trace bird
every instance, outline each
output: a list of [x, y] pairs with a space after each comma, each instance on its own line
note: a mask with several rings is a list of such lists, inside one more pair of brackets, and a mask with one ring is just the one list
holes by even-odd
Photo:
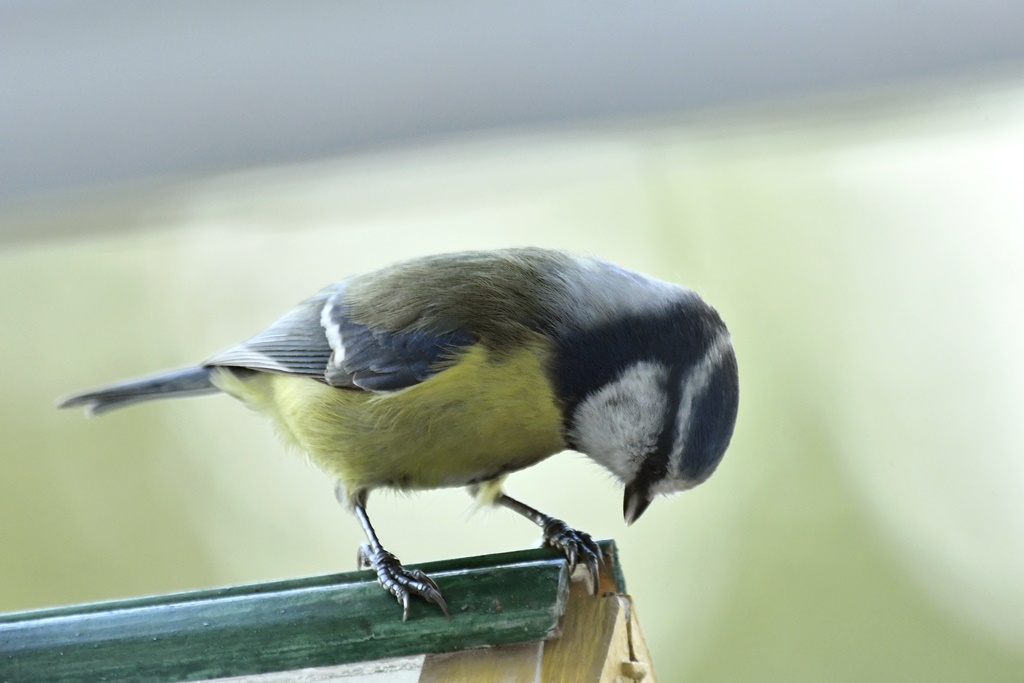
[[71, 396], [57, 404], [62, 408], [81, 406], [94, 415], [153, 399], [225, 393], [268, 417], [285, 440], [299, 448], [334, 481], [337, 500], [355, 515], [368, 541], [359, 547], [358, 565], [375, 571], [378, 583], [399, 602], [407, 620], [411, 596], [433, 603], [450, 619], [450, 610], [436, 582], [422, 571], [406, 567], [382, 545], [367, 512], [369, 493], [379, 489], [411, 491], [465, 486], [480, 504], [507, 508], [541, 527], [544, 544], [562, 552], [572, 571], [580, 564], [596, 593], [601, 550], [591, 536], [504, 493], [504, 478], [560, 452], [574, 449], [605, 468], [624, 486], [623, 517], [632, 526], [658, 495], [676, 494], [704, 482], [717, 468], [730, 442], [738, 413], [739, 378], [732, 338], [720, 315], [692, 289], [644, 275], [592, 256], [532, 246], [430, 255], [411, 259], [333, 283], [302, 302], [264, 330], [197, 365], [119, 383]]

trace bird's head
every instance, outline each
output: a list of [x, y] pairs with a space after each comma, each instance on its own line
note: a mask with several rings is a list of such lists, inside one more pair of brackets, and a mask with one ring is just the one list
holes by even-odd
[[683, 491], [704, 482], [718, 466], [730, 441], [737, 414], [739, 393], [737, 363], [729, 333], [716, 311], [690, 290], [664, 285], [649, 306], [633, 306], [621, 314], [604, 316], [599, 323], [567, 337], [558, 354], [558, 388], [565, 410], [566, 439], [571, 447], [603, 465], [625, 484], [624, 519], [630, 525], [642, 515], [656, 495]]

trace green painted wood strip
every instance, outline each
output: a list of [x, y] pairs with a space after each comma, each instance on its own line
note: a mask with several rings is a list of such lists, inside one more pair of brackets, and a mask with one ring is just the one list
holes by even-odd
[[[191, 680], [296, 669], [537, 640], [549, 637], [556, 629], [568, 594], [568, 578], [563, 559], [551, 550], [539, 549], [416, 565], [436, 579], [453, 613], [448, 622], [434, 605], [414, 600], [408, 622], [402, 623], [400, 605], [376, 585], [374, 574], [366, 571], [4, 615], [0, 615], [0, 682], [59, 681], [68, 683], [120, 679], [139, 681]], [[622, 581], [614, 542], [603, 542], [606, 556], [611, 558], [614, 575]]]

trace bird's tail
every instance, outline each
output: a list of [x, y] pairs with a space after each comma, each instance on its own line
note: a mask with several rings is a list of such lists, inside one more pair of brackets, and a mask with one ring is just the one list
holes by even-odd
[[88, 414], [95, 415], [137, 403], [160, 398], [194, 396], [218, 392], [210, 380], [211, 368], [200, 366], [171, 371], [148, 377], [126, 381], [106, 387], [71, 396], [58, 403], [58, 408], [65, 408], [83, 406]]

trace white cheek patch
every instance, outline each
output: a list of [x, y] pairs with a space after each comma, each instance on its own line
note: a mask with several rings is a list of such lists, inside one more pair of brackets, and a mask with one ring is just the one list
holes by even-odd
[[667, 400], [665, 389], [668, 369], [660, 363], [644, 361], [630, 366], [617, 379], [586, 398], [575, 410], [570, 437], [580, 451], [603, 465], [624, 481], [630, 481], [638, 470], [643, 457], [654, 449], [662, 429]]

